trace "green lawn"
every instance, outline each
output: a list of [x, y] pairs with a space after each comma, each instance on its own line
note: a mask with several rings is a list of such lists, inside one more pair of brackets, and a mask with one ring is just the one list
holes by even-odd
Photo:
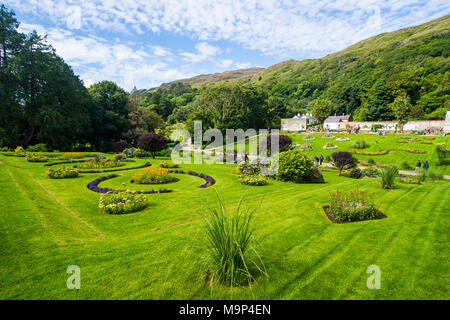
[[[103, 174], [82, 174], [76, 179], [48, 180], [42, 163], [29, 163], [24, 158], [0, 156], [0, 249], [0, 299], [211, 299], [380, 299], [449, 299], [449, 231], [450, 181], [425, 182], [421, 185], [399, 184], [395, 190], [381, 190], [377, 179], [366, 178], [357, 180], [338, 176], [333, 172], [324, 172], [326, 184], [296, 184], [271, 181], [267, 186], [243, 188], [234, 173], [236, 165], [181, 165], [180, 169], [205, 173], [215, 178], [217, 183], [208, 189], [197, 188], [204, 180], [186, 175], [177, 175], [179, 182], [160, 186], [172, 189], [173, 193], [149, 195], [149, 206], [143, 211], [118, 216], [101, 214], [97, 207], [100, 194], [87, 190], [86, 184]], [[217, 284], [211, 289], [205, 280], [207, 266], [206, 237], [201, 216], [217, 203], [215, 189], [229, 206], [235, 206], [242, 192], [246, 192], [246, 203], [255, 206], [265, 197], [256, 217], [255, 245], [262, 257], [269, 275], [268, 280], [258, 279], [249, 287], [232, 289]], [[376, 200], [380, 201], [387, 219], [333, 225], [322, 211], [329, 193], [336, 190], [352, 190], [356, 188], [375, 194]], [[122, 176], [100, 183], [101, 187], [122, 188], [121, 183], [126, 182], [129, 189], [152, 189], [152, 186], [138, 186], [128, 183], [136, 170], [118, 172]], [[78, 265], [81, 269], [81, 290], [68, 290], [66, 286], [68, 265]], [[369, 290], [366, 286], [368, 265], [378, 265], [381, 270], [381, 290]], [[399, 164], [404, 160], [415, 162], [417, 155], [395, 152], [389, 155], [376, 157], [377, 162]], [[398, 144], [389, 140], [394, 147], [432, 150], [432, 145]], [[149, 161], [156, 166], [161, 159], [141, 159], [126, 166], [137, 166]], [[315, 148], [331, 141], [317, 138], [311, 143]], [[343, 151], [352, 142], [335, 142]], [[375, 150], [390, 147], [381, 144], [368, 149]], [[303, 143], [301, 135], [295, 135], [295, 143]], [[364, 136], [371, 144], [375, 137]], [[392, 137], [376, 137], [380, 142]], [[433, 159], [429, 158], [420, 155], [420, 160]], [[322, 149], [324, 155], [333, 153]], [[440, 168], [449, 173], [448, 166]]]

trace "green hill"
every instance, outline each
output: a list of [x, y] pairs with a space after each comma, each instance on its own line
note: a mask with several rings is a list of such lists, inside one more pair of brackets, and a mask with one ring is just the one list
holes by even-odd
[[308, 102], [320, 97], [330, 99], [334, 105], [334, 112], [338, 113], [355, 114], [357, 119], [365, 120], [392, 119], [393, 117], [387, 105], [399, 94], [408, 94], [413, 105], [412, 116], [416, 118], [442, 118], [445, 110], [449, 108], [448, 104], [450, 76], [450, 14], [419, 26], [405, 28], [397, 31], [381, 34], [357, 43], [343, 50], [318, 59], [311, 59], [299, 61], [291, 60], [269, 67], [252, 80], [256, 83], [267, 88], [272, 95], [284, 100], [293, 111], [306, 107]]

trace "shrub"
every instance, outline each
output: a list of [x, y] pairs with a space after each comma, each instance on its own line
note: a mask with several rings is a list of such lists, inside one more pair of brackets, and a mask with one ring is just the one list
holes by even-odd
[[110, 214], [124, 214], [141, 210], [146, 207], [147, 196], [143, 194], [139, 194], [128, 191], [120, 191], [116, 192], [109, 192], [101, 195], [99, 201], [99, 207], [103, 213]]
[[0, 152], [8, 152], [12, 151], [12, 149], [8, 147], [1, 147], [0, 150]]
[[128, 142], [121, 140], [115, 143], [113, 148], [116, 153], [121, 153], [127, 148], [128, 144]]
[[14, 151], [15, 152], [15, 156], [21, 157], [25, 157], [26, 153], [25, 154], [25, 150], [22, 146], [18, 146]]
[[42, 143], [32, 146], [28, 146], [27, 148], [27, 152], [47, 152], [47, 149], [46, 144]]
[[376, 165], [376, 163], [371, 157], [368, 161], [368, 163], [372, 165]]
[[93, 159], [95, 160], [91, 160], [84, 162], [83, 162], [77, 165], [77, 168], [86, 169], [108, 168], [112, 168], [117, 167], [124, 166], [124, 164], [117, 160], [99, 159]]
[[148, 133], [142, 135], [138, 138], [137, 143], [138, 147], [148, 152], [152, 155], [154, 159], [156, 155], [156, 152], [163, 150], [167, 148], [168, 140], [164, 135], [155, 133]]
[[357, 168], [353, 168], [349, 171], [348, 176], [352, 178], [357, 179], [361, 178], [363, 175], [361, 169]]
[[177, 168], [180, 166], [172, 161], [173, 160], [169, 160], [167, 161], [161, 161], [159, 162], [159, 166], [162, 168]]
[[253, 176], [243, 175], [239, 175], [238, 178], [239, 182], [245, 185], [256, 186], [260, 186], [265, 185], [267, 184], [267, 180], [266, 177], [262, 176]]
[[156, 152], [156, 156], [162, 157], [166, 157], [170, 158], [172, 154], [172, 150], [166, 149]]
[[132, 157], [141, 158], [145, 157], [149, 157], [151, 154], [148, 152], [142, 149], [138, 148], [134, 148], [132, 152]]
[[123, 153], [118, 153], [114, 155], [114, 160], [117, 161], [125, 160], [126, 159], [126, 155]]
[[133, 156], [134, 149], [135, 150], [137, 149], [134, 147], [130, 147], [132, 148], [127, 148], [123, 150], [123, 152], [126, 156], [128, 158], [132, 158]]
[[309, 134], [307, 135], [302, 139], [305, 141], [310, 141], [315, 140], [315, 136], [314, 138], [313, 136]]
[[[292, 141], [291, 137], [284, 135], [280, 135], [278, 136], [279, 142], [278, 149], [279, 152], [283, 152], [288, 150], [290, 149], [292, 145]], [[259, 145], [260, 149], [265, 148], [267, 148], [268, 154], [270, 155], [272, 154], [271, 143], [271, 139], [272, 135], [268, 135], [265, 139], [261, 139], [260, 143]]]
[[339, 175], [341, 175], [342, 170], [346, 167], [352, 167], [356, 162], [356, 160], [351, 153], [347, 152], [337, 152], [332, 154], [332, 158], [334, 166], [338, 168], [340, 172]]
[[362, 191], [358, 189], [350, 192], [341, 192], [338, 190], [334, 193], [330, 194], [330, 204], [329, 209], [336, 219], [342, 222], [359, 221], [376, 218], [380, 213], [377, 205], [374, 203], [373, 194], [369, 197]]
[[384, 189], [393, 189], [395, 186], [395, 181], [398, 176], [399, 173], [397, 167], [391, 165], [381, 169], [381, 187]]
[[301, 150], [304, 151], [312, 151], [313, 149], [313, 147], [309, 144], [302, 144], [300, 147]]
[[450, 152], [449, 148], [447, 147], [446, 143], [437, 143], [435, 146], [435, 152], [438, 159], [438, 164], [443, 164], [447, 158]]
[[352, 145], [353, 148], [360, 149], [364, 149], [369, 147], [369, 145], [367, 141], [365, 140], [359, 140], [355, 141]]
[[61, 156], [64, 159], [80, 159], [84, 157], [85, 156], [81, 153], [77, 152], [69, 152], [71, 153], [66, 153]]
[[259, 175], [263, 169], [268, 167], [268, 164], [257, 160], [249, 162], [242, 162], [239, 164], [237, 169], [240, 175], [251, 175], [249, 176]]
[[361, 171], [364, 176], [373, 178], [382, 176], [381, 175], [381, 171], [377, 168], [373, 166], [370, 166], [365, 168]]
[[[256, 209], [243, 208], [242, 203], [242, 197], [233, 213], [227, 209], [220, 198], [218, 208], [211, 209], [210, 215], [205, 216], [205, 226], [208, 243], [208, 250], [211, 262], [212, 270], [211, 283], [215, 280], [221, 283], [232, 286], [250, 284], [256, 275], [252, 270], [257, 270], [262, 275], [267, 276], [265, 272], [265, 267], [255, 249], [250, 252], [250, 247], [254, 230], [253, 220]], [[250, 266], [255, 267], [250, 270]]]
[[313, 170], [313, 163], [307, 156], [297, 149], [293, 149], [285, 152], [280, 153], [279, 157], [278, 166], [278, 170], [275, 176], [278, 180], [284, 181], [288, 181], [297, 183], [308, 182], [323, 182], [323, 177], [319, 170]]
[[179, 180], [169, 173], [168, 170], [164, 168], [144, 168], [137, 173], [133, 175], [133, 182], [140, 184], [161, 184], [174, 182]]
[[407, 170], [411, 169], [411, 167], [408, 163], [407, 161], [403, 161], [401, 165], [401, 168], [405, 170]]
[[48, 161], [48, 157], [47, 156], [32, 154], [26, 154], [26, 160], [30, 162], [46, 162]]
[[53, 169], [51, 168], [46, 172], [49, 177], [50, 178], [57, 179], [70, 178], [74, 178], [78, 176], [79, 174], [77, 170], [73, 168], [65, 168]]

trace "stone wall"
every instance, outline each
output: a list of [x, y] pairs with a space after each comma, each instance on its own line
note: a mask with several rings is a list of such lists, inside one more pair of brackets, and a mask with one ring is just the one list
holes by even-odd
[[[364, 122], [349, 122], [341, 126], [341, 128], [345, 129], [347, 125], [353, 128], [359, 127], [361, 131], [370, 131], [373, 125], [381, 125], [384, 127], [380, 129], [382, 130], [391, 131], [395, 131], [398, 127], [398, 121], [366, 121]], [[429, 120], [427, 121], [410, 121], [405, 124], [403, 128], [404, 131], [423, 131], [429, 129], [439, 129], [444, 128], [445, 122], [444, 120]]]
[[306, 119], [289, 118], [287, 119], [281, 119], [281, 127], [280, 131], [306, 131], [307, 126], [306, 121]]

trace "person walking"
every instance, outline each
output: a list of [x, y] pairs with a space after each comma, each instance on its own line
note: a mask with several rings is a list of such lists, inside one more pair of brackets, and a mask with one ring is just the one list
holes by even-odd
[[245, 152], [244, 157], [244, 161], [247, 163], [249, 161], [248, 152]]
[[428, 161], [425, 161], [423, 165], [423, 168], [426, 172], [428, 170], [429, 166], [429, 165]]
[[419, 172], [421, 167], [421, 162], [422, 161], [418, 160], [416, 166], [416, 172]]
[[324, 158], [322, 154], [321, 154], [319, 158], [319, 163], [321, 166], [324, 160]]
[[316, 166], [319, 166], [319, 157], [315, 156], [314, 158], [316, 162]]

